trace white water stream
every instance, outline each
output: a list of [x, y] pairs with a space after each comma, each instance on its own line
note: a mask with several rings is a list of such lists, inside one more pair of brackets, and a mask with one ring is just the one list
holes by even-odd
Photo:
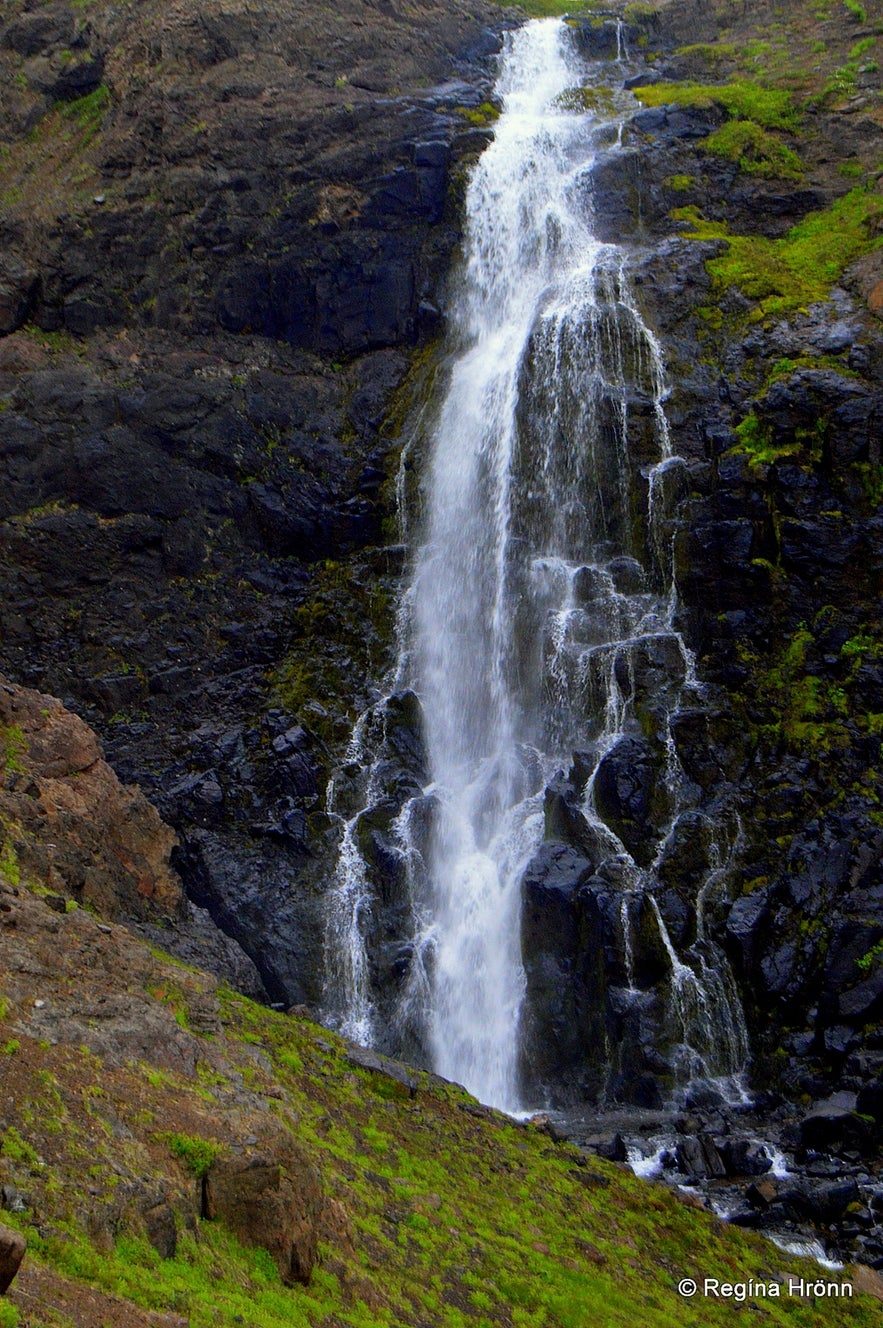
[[[464, 260], [452, 307], [454, 356], [446, 393], [429, 438], [422, 538], [400, 614], [401, 648], [395, 686], [413, 687], [422, 707], [431, 784], [404, 804], [391, 829], [411, 890], [410, 959], [395, 1018], [402, 1028], [419, 1024], [436, 1070], [496, 1106], [519, 1109], [519, 1023], [525, 989], [521, 950], [521, 884], [525, 868], [544, 836], [544, 787], [574, 747], [588, 748], [596, 765], [635, 721], [635, 661], [663, 652], [671, 674], [665, 724], [684, 687], [695, 686], [693, 664], [673, 624], [676, 596], [663, 520], [665, 485], [680, 463], [670, 450], [661, 349], [630, 297], [622, 251], [593, 237], [585, 183], [604, 128], [574, 93], [586, 74], [564, 23], [542, 19], [509, 36], [496, 88], [504, 109], [468, 186]], [[356, 812], [337, 811], [335, 784], [329, 789], [329, 812], [340, 821], [342, 842], [327, 931], [329, 1016], [354, 1038], [370, 1043], [378, 1034], [365, 935], [372, 904], [370, 874], [359, 846], [359, 819], [376, 799], [385, 767], [372, 750], [360, 721], [348, 757], [365, 771], [365, 791]], [[711, 1073], [736, 1070], [743, 1052], [741, 1016], [726, 1012], [732, 1053], [725, 1065], [702, 1061], [713, 1040], [719, 994], [676, 954], [655, 899], [652, 908], [672, 967], [671, 987], [687, 1046], [698, 1018], [703, 1044], [690, 1063]], [[585, 816], [618, 865], [629, 893], [643, 889], [646, 874], [594, 811], [593, 773], [586, 786]], [[669, 730], [665, 743], [665, 781], [674, 821], [682, 776]], [[620, 911], [630, 991], [633, 983], [629, 910], [625, 893]], [[433, 832], [418, 844], [412, 823], [430, 800]], [[637, 418], [642, 455], [630, 455]]]

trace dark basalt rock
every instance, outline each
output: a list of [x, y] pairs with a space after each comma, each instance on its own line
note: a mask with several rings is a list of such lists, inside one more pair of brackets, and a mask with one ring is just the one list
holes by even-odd
[[823, 1102], [816, 1104], [799, 1124], [800, 1146], [805, 1150], [830, 1151], [836, 1153], [846, 1151], [867, 1152], [871, 1146], [871, 1129], [869, 1123], [856, 1113], [857, 1095], [846, 1092], [840, 1092]]
[[11, 254], [0, 256], [0, 336], [7, 335], [22, 326], [27, 319], [39, 290], [39, 277], [35, 270]]
[[645, 865], [652, 861], [654, 843], [658, 835], [658, 818], [654, 816], [659, 800], [658, 785], [659, 773], [658, 758], [649, 743], [637, 738], [622, 738], [600, 763], [595, 779], [594, 788], [595, 803], [599, 814], [623, 842], [636, 860]]
[[601, 933], [600, 901], [592, 890], [584, 888], [592, 875], [592, 864], [569, 844], [549, 840], [541, 846], [525, 873], [522, 886], [522, 941], [527, 989], [523, 1019], [523, 1075], [530, 1088], [555, 1085], [555, 1092], [587, 1097], [596, 1095], [603, 1081], [604, 1003], [605, 974], [602, 954], [589, 943]]

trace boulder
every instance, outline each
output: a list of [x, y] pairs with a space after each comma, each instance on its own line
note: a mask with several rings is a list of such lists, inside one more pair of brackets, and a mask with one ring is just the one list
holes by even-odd
[[15, 1277], [23, 1259], [26, 1249], [26, 1240], [18, 1231], [4, 1226], [0, 1226], [0, 1295], [5, 1293]]
[[19, 865], [60, 892], [97, 907], [106, 917], [178, 916], [183, 909], [183, 892], [169, 859], [178, 838], [139, 789], [123, 786], [105, 761], [95, 732], [54, 698], [10, 684], [0, 674], [0, 728], [13, 735], [7, 765], [13, 776], [0, 793], [0, 811], [20, 826]]
[[174, 1209], [166, 1202], [161, 1202], [148, 1208], [144, 1213], [144, 1229], [148, 1240], [164, 1260], [174, 1258], [177, 1250], [177, 1229]]
[[806, 1150], [823, 1150], [837, 1153], [844, 1150], [866, 1152], [871, 1142], [872, 1132], [870, 1124], [857, 1113], [857, 1096], [853, 1093], [842, 1091], [814, 1105], [799, 1125], [801, 1146]]
[[284, 1284], [308, 1283], [317, 1258], [319, 1225], [323, 1207], [322, 1187], [318, 1174], [304, 1152], [280, 1125], [278, 1131], [262, 1131], [263, 1139], [254, 1144], [242, 1144], [240, 1152], [227, 1154], [212, 1165], [204, 1179], [203, 1214], [207, 1219], [222, 1221], [243, 1244], [264, 1248], [272, 1255]]

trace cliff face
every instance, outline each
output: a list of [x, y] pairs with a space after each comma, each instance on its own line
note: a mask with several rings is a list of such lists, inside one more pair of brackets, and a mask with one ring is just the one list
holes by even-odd
[[[321, 921], [307, 876], [308, 818], [319, 805], [326, 737], [340, 737], [383, 659], [387, 567], [357, 553], [381, 541], [387, 449], [380, 426], [418, 338], [432, 334], [440, 318], [441, 280], [458, 236], [456, 201], [461, 165], [486, 142], [488, 57], [499, 45], [500, 11], [481, 5], [139, 3], [136, 17], [120, 6], [22, 3], [6, 5], [0, 35], [0, 133], [3, 137], [0, 284], [0, 661], [11, 676], [64, 697], [98, 727], [115, 770], [140, 784], [184, 837], [177, 861], [190, 893], [244, 941], [274, 997], [317, 998]], [[335, 614], [351, 631], [324, 673], [315, 667], [316, 604], [331, 583]], [[310, 684], [278, 689], [276, 672], [293, 648]], [[310, 691], [318, 711], [305, 732], [287, 707]], [[332, 619], [322, 637], [343, 636]]]
[[879, 600], [883, 562], [880, 516], [880, 431], [883, 420], [883, 328], [880, 321], [883, 120], [878, 93], [879, 13], [839, 7], [801, 7], [781, 27], [760, 3], [736, 13], [716, 5], [668, 8], [655, 34], [665, 45], [629, 136], [634, 152], [601, 187], [617, 221], [650, 248], [636, 265], [637, 291], [664, 339], [673, 390], [669, 410], [677, 451], [688, 459], [688, 480], [670, 513], [683, 627], [717, 699], [710, 715], [681, 715], [675, 736], [686, 770], [711, 806], [735, 788], [742, 836], [735, 902], [721, 907], [716, 924], [737, 968], [752, 1029], [756, 1076], [814, 1096], [834, 1084], [854, 1091], [883, 1065], [879, 1018], [883, 1005], [883, 878], [880, 874], [879, 720], [881, 685]]
[[[0, 35], [4, 257], [0, 261], [0, 663], [12, 678], [58, 693], [97, 725], [115, 771], [143, 787], [181, 837], [172, 857], [190, 898], [243, 944], [272, 999], [318, 1000], [321, 990], [322, 897], [334, 843], [322, 806], [326, 774], [386, 662], [400, 554], [389, 544], [391, 442], [430, 358], [420, 353], [444, 320], [444, 277], [459, 236], [457, 199], [464, 166], [488, 139], [490, 60], [507, 15], [476, 5], [422, 6], [140, 5], [138, 20], [98, 0], [85, 7], [8, 5]], [[647, 61], [623, 152], [598, 161], [591, 203], [601, 236], [631, 245], [634, 290], [666, 350], [674, 447], [687, 463], [667, 499], [684, 630], [712, 703], [676, 721], [678, 753], [703, 810], [735, 806], [742, 827], [734, 892], [708, 920], [736, 966], [752, 1030], [756, 1076], [805, 1094], [858, 1086], [881, 1070], [883, 895], [878, 784], [883, 687], [879, 614], [881, 350], [879, 16], [870, 8], [799, 4], [787, 20], [757, 3], [630, 6], [628, 39]], [[611, 24], [588, 18], [574, 25], [587, 55], [614, 55]], [[680, 936], [696, 925], [675, 885], [659, 905]]]

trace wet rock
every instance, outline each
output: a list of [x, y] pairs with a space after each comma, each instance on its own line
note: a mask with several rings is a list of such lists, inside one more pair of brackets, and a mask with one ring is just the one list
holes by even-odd
[[738, 956], [744, 972], [750, 972], [761, 942], [769, 915], [767, 895], [761, 887], [736, 900], [731, 909], [727, 921], [727, 939]]
[[804, 1182], [794, 1189], [783, 1191], [782, 1198], [812, 1222], [829, 1225], [842, 1218], [847, 1208], [859, 1200], [859, 1189], [854, 1179], [848, 1178], [842, 1180], [825, 1183], [812, 1184]]
[[800, 1123], [800, 1140], [802, 1148], [837, 1152], [848, 1150], [867, 1151], [871, 1141], [870, 1125], [856, 1112], [857, 1098], [855, 1094], [842, 1091], [815, 1105]]
[[647, 591], [647, 575], [642, 565], [634, 558], [623, 556], [615, 559], [608, 563], [606, 569], [613, 581], [615, 590], [620, 594], [629, 595], [641, 593]]
[[763, 1145], [751, 1140], [728, 1138], [718, 1142], [718, 1147], [728, 1175], [733, 1177], [760, 1176], [767, 1174], [772, 1168], [772, 1161], [766, 1149]]
[[748, 1187], [746, 1196], [751, 1204], [756, 1208], [763, 1210], [769, 1208], [778, 1199], [778, 1187], [772, 1180], [758, 1182]]
[[648, 742], [635, 738], [622, 738], [600, 762], [594, 782], [595, 801], [598, 813], [642, 865], [648, 865], [652, 859], [659, 821], [654, 814], [658, 805], [658, 761]]
[[561, 1100], [593, 1096], [602, 1082], [604, 1067], [599, 1051], [603, 1045], [605, 980], [603, 955], [589, 945], [589, 937], [599, 935], [600, 919], [598, 896], [585, 886], [592, 876], [592, 864], [569, 844], [546, 840], [528, 866], [523, 878], [521, 930], [526, 982], [523, 1022], [522, 1074], [534, 1092], [540, 1085]]
[[726, 1176], [726, 1169], [724, 1163], [713, 1140], [710, 1136], [703, 1134], [696, 1137], [689, 1137], [678, 1142], [676, 1149], [677, 1168], [691, 1179], [701, 1179]]
[[614, 669], [617, 683], [623, 695], [632, 697], [635, 714], [648, 737], [657, 741], [665, 741], [668, 714], [675, 709], [680, 689], [686, 674], [686, 661], [683, 648], [677, 637], [655, 633], [628, 646], [622, 646], [617, 650]]
[[862, 1116], [871, 1117], [874, 1123], [872, 1127], [878, 1140], [883, 1139], [883, 1077], [865, 1084], [858, 1092], [856, 1103], [856, 1111]]
[[560, 773], [549, 782], [544, 797], [544, 814], [545, 836], [547, 840], [562, 842], [569, 845], [580, 854], [593, 869], [604, 856], [603, 838], [595, 826], [590, 825], [581, 808], [579, 791]]

